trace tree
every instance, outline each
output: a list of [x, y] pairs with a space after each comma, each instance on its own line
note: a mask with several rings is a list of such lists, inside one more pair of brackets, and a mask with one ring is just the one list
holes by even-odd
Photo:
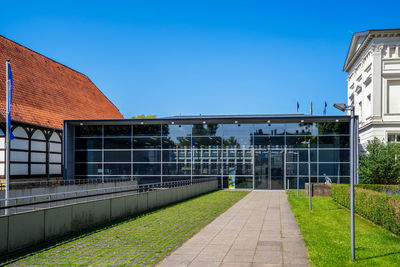
[[131, 119], [149, 119], [156, 118], [156, 115], [148, 115], [140, 114], [136, 116], [132, 116]]
[[377, 138], [373, 140], [368, 142], [367, 150], [367, 154], [361, 157], [360, 160], [359, 172], [360, 178], [360, 183], [367, 184], [396, 184], [400, 183], [400, 144], [392, 143], [385, 144]]

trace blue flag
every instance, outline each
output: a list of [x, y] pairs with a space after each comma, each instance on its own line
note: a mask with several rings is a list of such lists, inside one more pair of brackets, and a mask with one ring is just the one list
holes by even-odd
[[11, 127], [11, 108], [12, 100], [13, 84], [12, 73], [10, 64], [8, 64], [9, 80], [10, 81], [9, 86], [9, 103], [7, 103], [7, 108], [9, 112], [8, 114], [9, 126], [8, 130], [9, 134], [9, 139], [12, 140], [15, 138], [12, 132]]
[[326, 100], [324, 104], [324, 109], [323, 114], [326, 115], [327, 104]]
[[297, 114], [299, 111], [299, 101], [297, 101]]

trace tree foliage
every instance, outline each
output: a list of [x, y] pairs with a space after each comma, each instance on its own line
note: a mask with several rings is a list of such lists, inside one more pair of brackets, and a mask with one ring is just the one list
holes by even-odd
[[359, 174], [360, 178], [360, 183], [367, 184], [396, 184], [400, 183], [400, 144], [390, 143], [386, 144], [379, 140], [376, 137], [373, 141], [369, 141], [367, 148], [368, 153], [360, 158]]
[[132, 116], [131, 119], [149, 119], [156, 118], [156, 115], [149, 115], [139, 114], [136, 116]]

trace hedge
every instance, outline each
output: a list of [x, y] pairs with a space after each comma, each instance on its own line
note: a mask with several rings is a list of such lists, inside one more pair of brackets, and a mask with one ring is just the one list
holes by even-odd
[[[400, 197], [398, 196], [392, 195], [363, 188], [362, 186], [357, 186], [355, 189], [355, 199], [354, 197], [355, 212], [365, 218], [383, 227], [397, 235], [400, 235]], [[350, 186], [347, 184], [332, 184], [332, 198], [338, 203], [350, 209]]]
[[355, 186], [360, 188], [367, 189], [379, 192], [386, 193], [390, 193], [394, 195], [399, 195], [400, 197], [400, 185], [390, 185], [372, 184], [362, 184], [358, 185], [355, 185]]

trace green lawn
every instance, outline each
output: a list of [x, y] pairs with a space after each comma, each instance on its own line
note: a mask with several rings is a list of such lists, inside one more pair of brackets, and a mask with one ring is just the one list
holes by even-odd
[[308, 198], [302, 197], [289, 197], [289, 202], [301, 231], [308, 250], [310, 262], [311, 266], [345, 266], [349, 265], [356, 266], [400, 266], [400, 237], [396, 237], [390, 232], [358, 216], [355, 217], [355, 244], [356, 262], [351, 264], [350, 255], [350, 218], [349, 211], [345, 209], [328, 197], [314, 197], [312, 202], [313, 206], [313, 210], [309, 213], [308, 206]]
[[235, 203], [249, 193], [245, 191], [217, 191], [196, 198], [141, 215], [119, 223], [63, 241], [41, 250], [31, 252], [13, 259], [3, 260], [3, 264], [8, 263], [19, 265], [132, 265], [152, 265], [186, 240]]
[[[297, 195], [297, 189], [289, 189], [291, 190], [287, 190], [286, 193], [286, 194], [291, 195]], [[303, 195], [305, 194], [305, 190], [303, 189], [299, 189], [299, 195]]]

